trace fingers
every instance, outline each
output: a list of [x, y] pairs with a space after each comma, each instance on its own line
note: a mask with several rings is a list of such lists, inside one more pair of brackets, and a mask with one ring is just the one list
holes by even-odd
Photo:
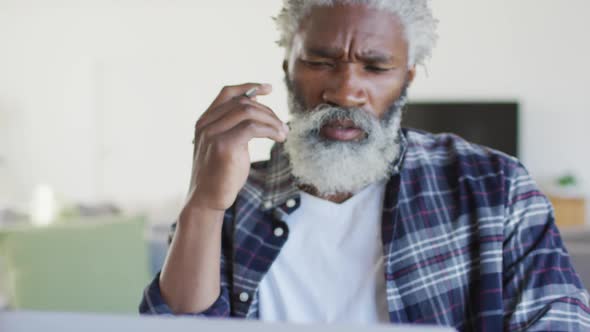
[[269, 95], [272, 91], [272, 87], [270, 84], [250, 83], [245, 84], [230, 86], [225, 86], [220, 92], [208, 109], [208, 110], [213, 110], [218, 107], [218, 106], [227, 102], [233, 98], [243, 95], [250, 90], [254, 88], [257, 88], [255, 95]]
[[[268, 121], [262, 121], [271, 124], [276, 123], [277, 127], [285, 126], [275, 113], [267, 106], [250, 99], [244, 96], [234, 99], [218, 108], [215, 112], [202, 117], [196, 124], [195, 129], [197, 133], [203, 130], [219, 120], [228, 117], [232, 118], [244, 116], [244, 114], [257, 113], [255, 110], [265, 114], [269, 117]], [[262, 118], [263, 114], [251, 114]]]
[[246, 146], [249, 141], [254, 138], [268, 138], [278, 142], [284, 141], [285, 137], [281, 134], [273, 127], [257, 121], [248, 120], [240, 123], [228, 131], [218, 135], [214, 139], [220, 144], [230, 146]]
[[216, 140], [218, 136], [223, 135], [228, 132], [235, 132], [245, 127], [247, 132], [249, 132], [259, 127], [263, 127], [262, 131], [255, 132], [262, 132], [261, 136], [252, 136], [249, 138], [259, 137], [268, 138], [280, 142], [284, 142], [288, 133], [288, 127], [279, 120], [274, 113], [270, 113], [263, 109], [255, 107], [248, 107], [246, 108], [238, 107], [235, 111], [229, 112], [225, 117], [221, 118], [196, 132], [196, 142], [195, 147], [200, 146], [202, 142], [210, 142]]
[[209, 125], [202, 129], [207, 135], [214, 136], [235, 127], [239, 124], [245, 121], [254, 121], [271, 127], [282, 137], [286, 137], [288, 129], [273, 113], [255, 106], [247, 106], [245, 107], [238, 107], [236, 110], [228, 112], [227, 115], [217, 121], [213, 122]]
[[195, 155], [202, 143], [208, 145], [214, 142], [218, 145], [220, 136], [226, 139], [238, 140], [247, 139], [245, 143], [250, 139], [259, 137], [271, 139], [282, 143], [286, 138], [289, 128], [276, 115], [271, 109], [255, 100], [256, 95], [262, 95], [269, 94], [273, 87], [267, 84], [249, 83], [240, 85], [224, 87], [212, 105], [198, 121], [195, 127]]

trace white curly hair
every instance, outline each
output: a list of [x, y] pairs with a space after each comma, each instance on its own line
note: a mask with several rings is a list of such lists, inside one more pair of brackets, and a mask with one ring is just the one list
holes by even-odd
[[280, 37], [278, 44], [286, 49], [286, 54], [290, 54], [292, 40], [294, 35], [299, 27], [301, 21], [309, 12], [313, 7], [320, 6], [333, 6], [337, 4], [364, 4], [374, 8], [386, 10], [398, 16], [404, 27], [406, 38], [409, 45], [409, 66], [421, 65], [425, 65], [426, 60], [430, 58], [434, 47], [438, 38], [436, 31], [438, 23], [438, 19], [435, 19], [429, 6], [429, 0], [283, 0], [283, 7], [278, 16], [274, 18], [280, 32]]

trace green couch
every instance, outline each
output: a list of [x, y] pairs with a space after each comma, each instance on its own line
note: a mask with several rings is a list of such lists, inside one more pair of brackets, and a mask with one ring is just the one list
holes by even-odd
[[3, 288], [8, 290], [10, 308], [17, 309], [80, 312], [121, 313], [136, 313], [143, 289], [149, 281], [149, 271], [145, 221], [141, 218], [106, 218], [100, 219], [73, 221], [43, 228], [28, 227], [0, 229], [0, 257], [3, 270]]

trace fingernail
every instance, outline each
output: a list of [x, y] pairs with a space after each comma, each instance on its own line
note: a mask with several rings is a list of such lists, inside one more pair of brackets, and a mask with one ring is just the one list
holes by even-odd
[[285, 133], [288, 133], [290, 129], [289, 128], [287, 124], [283, 123], [283, 128]]
[[272, 89], [272, 85], [267, 83], [263, 83], [262, 85], [261, 83], [261, 88], [266, 89]]
[[286, 138], [286, 134], [282, 131], [278, 131], [277, 133], [279, 140], [277, 141], [284, 141]]

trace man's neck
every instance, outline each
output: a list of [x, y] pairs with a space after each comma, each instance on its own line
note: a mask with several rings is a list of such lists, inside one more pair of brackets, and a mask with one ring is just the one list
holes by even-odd
[[351, 193], [338, 193], [331, 195], [323, 195], [319, 194], [316, 188], [312, 186], [308, 185], [302, 185], [298, 187], [303, 191], [309, 194], [325, 200], [327, 200], [336, 203], [342, 203], [344, 202], [353, 196], [353, 194]]

